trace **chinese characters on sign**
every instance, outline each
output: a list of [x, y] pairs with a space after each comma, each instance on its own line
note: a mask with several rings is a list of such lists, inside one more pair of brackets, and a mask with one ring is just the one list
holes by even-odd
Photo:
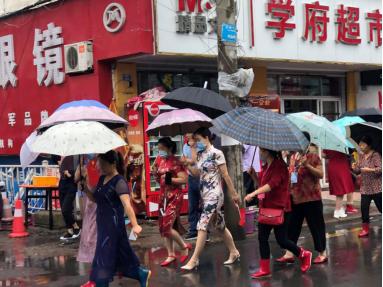
[[329, 22], [329, 18], [326, 13], [330, 10], [328, 6], [320, 5], [318, 0], [312, 4], [304, 4], [305, 10], [305, 26], [303, 39], [306, 40], [310, 39], [311, 42], [317, 42], [321, 43], [327, 41], [327, 25]]
[[346, 7], [346, 9], [343, 4], [338, 7], [337, 14], [336, 22], [338, 25], [337, 37], [337, 41], [347, 44], [353, 45], [357, 45], [361, 43], [360, 34], [359, 13], [359, 8], [353, 7]]
[[15, 75], [14, 71], [16, 67], [14, 51], [13, 35], [8, 35], [0, 37], [0, 85], [4, 90], [7, 86], [9, 82], [15, 88], [17, 83], [17, 78]]
[[[374, 37], [375, 39], [376, 37], [375, 43], [376, 47], [378, 47], [382, 46], [382, 34], [381, 36], [382, 28], [382, 15], [379, 10], [379, 9], [376, 10], [370, 13], [367, 13], [367, 17], [366, 17], [369, 21], [369, 38], [368, 42], [374, 42]], [[375, 38], [374, 36], [374, 31], [375, 32]]]
[[270, 16], [274, 21], [266, 21], [266, 27], [268, 28], [277, 29], [278, 31], [273, 33], [275, 39], [279, 39], [284, 38], [286, 30], [292, 30], [296, 28], [296, 23], [290, 23], [289, 21], [295, 14], [295, 8], [292, 3], [292, 0], [282, 1], [276, 0], [272, 0], [267, 4], [266, 9], [267, 9], [266, 14]]
[[[9, 148], [7, 149], [12, 149], [15, 147], [13, 139], [4, 139], [0, 138], [0, 149], [4, 149]], [[16, 127], [17, 122], [16, 118], [16, 114], [15, 112], [11, 112], [9, 113], [8, 114], [8, 125], [12, 128]], [[27, 111], [28, 112], [24, 112], [24, 126], [32, 126], [32, 117], [31, 112]], [[49, 117], [49, 113], [48, 115], [48, 111], [44, 110], [40, 112], [41, 123], [42, 122]]]
[[[197, 34], [204, 34], [207, 32], [210, 34], [216, 32], [216, 14], [213, 8], [213, 4], [206, 0], [205, 1], [197, 0], [178, 0], [178, 8], [176, 18], [176, 32], [184, 34], [192, 33]], [[206, 16], [201, 14], [205, 11], [207, 12]]]
[[[304, 12], [304, 32], [302, 37], [304, 41], [316, 42], [321, 43], [327, 41], [328, 35], [328, 28], [330, 21], [329, 13], [332, 13], [329, 6], [320, 4], [320, 0], [315, 2], [303, 4]], [[287, 32], [296, 29], [296, 23], [294, 23], [295, 7], [292, 0], [268, 0], [266, 7], [266, 14], [271, 19], [265, 22], [266, 28], [276, 30], [273, 34], [273, 39], [280, 39], [284, 38]], [[359, 45], [362, 41], [360, 30], [360, 9], [356, 7], [347, 7], [341, 3], [335, 11], [335, 23], [337, 30], [337, 35], [335, 40], [339, 43], [351, 45]], [[368, 25], [368, 43], [374, 42], [376, 47], [382, 46], [382, 13], [377, 9], [367, 13], [366, 18]]]
[[59, 35], [63, 32], [61, 27], [56, 27], [53, 23], [49, 23], [46, 30], [42, 31], [39, 29], [35, 29], [35, 33], [33, 53], [34, 57], [34, 64], [37, 68], [37, 81], [40, 86], [44, 85], [47, 87], [51, 85], [52, 83], [57, 84], [62, 84], [64, 81], [64, 72], [62, 72], [63, 65], [62, 56], [62, 48], [58, 47], [63, 44], [63, 38]]

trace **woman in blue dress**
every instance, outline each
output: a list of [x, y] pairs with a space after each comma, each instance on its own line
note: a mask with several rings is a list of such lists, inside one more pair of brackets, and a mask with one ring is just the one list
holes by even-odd
[[124, 211], [126, 212], [132, 225], [132, 229], [135, 235], [141, 234], [142, 228], [138, 225], [136, 217], [130, 202], [129, 191], [128, 186], [122, 174], [124, 173], [123, 162], [121, 154], [114, 151], [110, 151], [98, 156], [98, 163], [102, 174], [96, 188], [92, 191], [86, 183], [85, 186], [85, 192], [90, 199], [96, 202], [97, 206], [96, 223], [97, 221], [97, 243], [90, 276], [90, 281], [81, 287], [107, 287], [112, 280], [115, 274], [119, 274], [125, 277], [131, 278], [139, 281], [141, 287], [147, 287], [151, 273], [150, 271], [140, 266], [139, 260], [130, 246], [125, 226]]

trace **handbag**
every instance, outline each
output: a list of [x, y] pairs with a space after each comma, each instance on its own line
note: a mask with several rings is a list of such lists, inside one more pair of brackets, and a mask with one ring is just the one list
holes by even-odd
[[259, 208], [258, 221], [261, 224], [271, 225], [275, 226], [282, 225], [284, 222], [284, 211], [283, 209], [265, 208], [261, 208], [263, 207]]

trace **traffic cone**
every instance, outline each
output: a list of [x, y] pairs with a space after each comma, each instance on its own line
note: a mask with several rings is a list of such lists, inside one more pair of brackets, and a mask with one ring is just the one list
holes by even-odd
[[9, 203], [9, 201], [6, 195], [6, 193], [2, 193], [3, 205], [3, 209], [2, 222], [11, 222], [13, 220], [12, 213], [12, 209]]
[[23, 213], [22, 210], [22, 201], [19, 199], [17, 199], [15, 203], [15, 211], [13, 223], [13, 231], [9, 235], [10, 238], [17, 238], [29, 236], [29, 233], [25, 230]]

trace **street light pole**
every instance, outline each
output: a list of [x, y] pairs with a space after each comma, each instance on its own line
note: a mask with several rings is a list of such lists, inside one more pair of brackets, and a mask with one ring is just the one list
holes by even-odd
[[[223, 29], [222, 30], [223, 25], [234, 27], [236, 31], [236, 15], [237, 9], [236, 0], [216, 0], [218, 52], [218, 72], [223, 72], [230, 74], [236, 73], [238, 68], [237, 45], [236, 40], [235, 42], [228, 41], [222, 33]], [[244, 191], [243, 184], [242, 161], [242, 146], [238, 144], [228, 146], [223, 143], [222, 147], [226, 160], [230, 176], [236, 190], [239, 194], [242, 202], [242, 207], [244, 204]], [[235, 240], [244, 240], [246, 237], [244, 230], [239, 224], [239, 218], [238, 209], [228, 196], [225, 196], [225, 220], [228, 228], [231, 232]], [[229, 100], [233, 107], [238, 107], [240, 103], [239, 98], [234, 92], [220, 90], [220, 94]]]

